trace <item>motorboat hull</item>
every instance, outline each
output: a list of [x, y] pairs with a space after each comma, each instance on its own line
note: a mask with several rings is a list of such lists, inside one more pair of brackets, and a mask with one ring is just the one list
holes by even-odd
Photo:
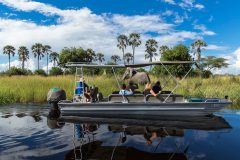
[[58, 105], [61, 112], [61, 116], [79, 116], [102, 117], [112, 117], [116, 116], [123, 117], [149, 116], [203, 116], [210, 115], [220, 110], [232, 102], [196, 102], [174, 103], [113, 103], [109, 102], [95, 103], [69, 103], [59, 102]]

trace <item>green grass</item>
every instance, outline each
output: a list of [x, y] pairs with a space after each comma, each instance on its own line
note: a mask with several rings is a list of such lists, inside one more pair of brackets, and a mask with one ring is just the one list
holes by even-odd
[[[13, 77], [2, 76], [0, 79], [0, 104], [19, 103], [27, 103], [31, 102], [36, 103], [41, 103], [46, 102], [46, 96], [49, 89], [54, 87], [58, 87], [62, 88], [66, 91], [68, 99], [72, 98], [74, 86], [74, 76], [43, 77], [37, 76], [11, 76]], [[174, 92], [188, 96], [205, 97], [219, 97], [223, 98], [226, 94], [235, 104], [240, 104], [240, 76], [217, 76], [208, 79], [194, 78], [188, 78], [182, 82], [179, 88]], [[87, 84], [98, 86], [100, 90], [105, 97], [115, 90], [119, 90], [117, 83], [113, 77], [109, 76], [97, 76], [93, 78], [91, 77], [85, 77]], [[155, 82], [156, 80], [160, 80], [163, 88], [163, 90], [171, 90], [175, 87], [176, 83], [172, 80], [167, 79], [170, 77], [155, 77], [151, 76], [152, 82]], [[141, 91], [145, 88], [141, 85], [140, 89]], [[120, 81], [120, 84], [124, 83]]]

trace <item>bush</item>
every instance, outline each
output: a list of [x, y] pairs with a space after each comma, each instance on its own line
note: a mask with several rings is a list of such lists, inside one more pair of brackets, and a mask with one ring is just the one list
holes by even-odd
[[63, 72], [61, 68], [57, 67], [52, 67], [52, 68], [49, 73], [49, 74], [55, 76], [64, 74], [63, 73]]
[[209, 78], [213, 75], [211, 71], [205, 70], [203, 71], [201, 76], [203, 77], [201, 78]]
[[32, 73], [32, 71], [30, 70], [23, 69], [15, 67], [11, 67], [10, 70], [7, 71], [2, 74], [5, 74], [10, 76], [15, 75], [31, 75]]
[[40, 69], [39, 70], [35, 70], [34, 73], [36, 75], [47, 76], [46, 72], [44, 70]]

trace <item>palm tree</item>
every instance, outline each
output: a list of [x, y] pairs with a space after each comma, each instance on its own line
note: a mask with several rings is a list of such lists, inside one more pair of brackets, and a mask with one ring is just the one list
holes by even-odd
[[[118, 36], [117, 39], [118, 43], [117, 46], [121, 51], [122, 49], [123, 57], [122, 57], [124, 61], [124, 52], [128, 44], [128, 37], [126, 35], [122, 34]], [[124, 63], [125, 65], [125, 60]]]
[[127, 64], [129, 64], [129, 62], [133, 60], [133, 54], [129, 53], [126, 53], [124, 56], [125, 61], [126, 59]]
[[101, 53], [97, 53], [96, 58], [96, 59], [99, 63], [100, 64], [104, 61], [105, 61], [104, 55]]
[[19, 59], [22, 63], [22, 69], [24, 69], [25, 63], [29, 58], [29, 52], [28, 48], [24, 46], [20, 46], [18, 50]]
[[42, 49], [43, 54], [46, 54], [47, 56], [47, 75], [48, 73], [48, 59], [49, 55], [52, 51], [51, 50], [51, 46], [47, 45], [44, 45]]
[[59, 54], [57, 52], [53, 52], [49, 54], [51, 55], [49, 56], [51, 63], [52, 61], [55, 68], [56, 64], [57, 62], [58, 64]]
[[6, 45], [3, 49], [3, 54], [7, 54], [9, 59], [9, 71], [10, 69], [10, 59], [11, 55], [14, 56], [15, 54], [15, 48], [14, 47], [10, 45]]
[[38, 64], [38, 71], [39, 69], [39, 61], [43, 56], [44, 58], [43, 49], [43, 45], [40, 43], [36, 43], [32, 46], [31, 50], [32, 48], [32, 54], [33, 52], [35, 59], [37, 56]]
[[132, 53], [133, 57], [133, 63], [134, 65], [135, 55], [135, 48], [139, 46], [140, 44], [141, 46], [140, 34], [136, 33], [131, 33], [129, 36], [129, 45], [132, 46], [133, 54]]
[[145, 45], [146, 47], [145, 53], [146, 51], [147, 53], [145, 55], [145, 59], [149, 59], [149, 62], [152, 62], [153, 57], [159, 55], [156, 53], [158, 45], [156, 40], [152, 39], [148, 39], [150, 40], [147, 40]]
[[111, 61], [112, 60], [114, 64], [117, 64], [118, 61], [121, 61], [120, 56], [116, 55], [112, 55], [111, 57]]
[[[207, 45], [208, 44], [204, 41], [199, 39], [200, 40], [197, 40], [193, 43], [191, 44], [192, 50], [195, 50], [196, 49], [197, 56], [197, 60], [200, 60], [201, 58], [201, 49], [202, 47], [206, 47]], [[195, 51], [194, 54], [195, 56]]]
[[95, 51], [91, 50], [93, 49], [88, 49], [86, 50], [87, 58], [87, 62], [91, 63], [95, 58], [96, 56]]

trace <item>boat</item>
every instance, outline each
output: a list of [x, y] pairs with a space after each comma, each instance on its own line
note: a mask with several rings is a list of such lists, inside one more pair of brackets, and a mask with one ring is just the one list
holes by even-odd
[[[65, 66], [70, 67], [76, 67], [75, 82], [75, 89], [73, 99], [72, 101], [64, 100], [65, 99], [58, 101], [57, 105], [59, 108], [62, 116], [70, 116], [105, 117], [112, 117], [116, 116], [121, 117], [141, 117], [148, 116], [157, 117], [161, 116], [165, 117], [170, 116], [178, 116], [182, 117], [187, 116], [207, 116], [219, 111], [228, 105], [232, 103], [227, 97], [223, 98], [187, 98], [180, 94], [174, 93], [174, 91], [178, 88], [180, 84], [187, 76], [193, 68], [193, 65], [197, 62], [193, 61], [159, 61], [155, 62], [147, 63], [124, 65], [100, 65], [80, 63], [69, 63]], [[151, 66], [154, 65], [162, 65], [167, 71], [170, 75], [178, 83], [172, 91], [163, 91], [155, 97], [152, 95], [146, 95], [146, 96], [141, 93], [135, 93], [132, 95], [122, 95], [114, 93], [109, 95], [106, 99], [101, 100], [97, 98], [93, 101], [87, 101], [83, 93], [84, 89], [84, 84], [83, 79], [84, 77], [83, 68], [111, 68], [117, 83], [120, 89], [120, 86], [115, 72], [115, 68], [126, 68], [128, 67], [135, 68]], [[166, 65], [190, 65], [191, 67], [181, 80], [176, 79], [167, 68]]]

